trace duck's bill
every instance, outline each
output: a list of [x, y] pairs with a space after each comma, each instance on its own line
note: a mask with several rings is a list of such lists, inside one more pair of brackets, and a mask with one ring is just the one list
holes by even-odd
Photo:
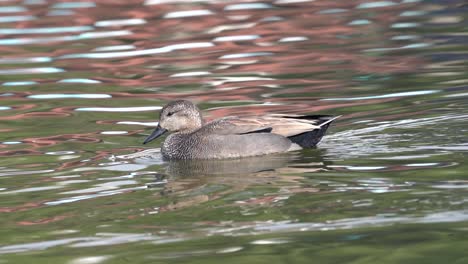
[[144, 144], [145, 144], [155, 139], [164, 134], [168, 130], [164, 129], [158, 125], [154, 131], [153, 131], [151, 135], [146, 138], [143, 143]]

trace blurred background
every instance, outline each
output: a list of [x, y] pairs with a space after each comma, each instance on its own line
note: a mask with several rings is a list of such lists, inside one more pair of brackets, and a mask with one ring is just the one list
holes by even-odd
[[[0, 5], [0, 232], [0, 263], [219, 263], [220, 259], [227, 263], [467, 263], [466, 246], [468, 231], [467, 123], [468, 119], [468, 6], [465, 1], [411, 0], [378, 1], [296, 0], [254, 1], [197, 0], [95, 1], [1, 0]], [[200, 107], [208, 120], [228, 115], [275, 113], [291, 113], [344, 115], [333, 124], [317, 149], [240, 160], [181, 162], [164, 162], [159, 155], [160, 139], [145, 147], [140, 143], [156, 124], [157, 112], [168, 100], [190, 99]], [[151, 157], [134, 155], [144, 150], [152, 152]]]

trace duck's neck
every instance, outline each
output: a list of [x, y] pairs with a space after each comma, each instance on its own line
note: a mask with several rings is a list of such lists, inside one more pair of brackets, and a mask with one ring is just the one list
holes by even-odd
[[177, 132], [179, 134], [189, 134], [194, 132], [198, 130], [203, 126], [204, 122], [201, 116], [201, 114], [198, 114], [192, 121], [188, 123], [189, 125], [184, 128], [184, 129]]

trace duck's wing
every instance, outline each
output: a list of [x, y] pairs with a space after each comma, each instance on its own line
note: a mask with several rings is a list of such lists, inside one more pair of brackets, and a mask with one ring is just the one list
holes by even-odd
[[310, 116], [288, 115], [266, 115], [264, 116], [238, 117], [235, 116], [219, 119], [205, 125], [206, 128], [210, 130], [211, 133], [218, 134], [242, 134], [268, 132], [281, 135], [287, 137], [296, 135], [317, 129], [320, 129], [323, 124], [331, 122], [329, 116]]
[[258, 133], [268, 133], [272, 131], [272, 127], [257, 121], [251, 118], [246, 118], [234, 116], [230, 116], [215, 120], [203, 126], [201, 130], [208, 130], [207, 132], [214, 134], [223, 135], [241, 134]]
[[278, 134], [287, 137], [303, 133], [317, 129], [320, 129], [319, 121], [315, 119], [306, 118], [306, 116], [294, 115], [280, 115], [277, 114], [273, 115], [260, 116], [262, 123], [269, 124], [272, 128], [271, 134], [272, 133]]

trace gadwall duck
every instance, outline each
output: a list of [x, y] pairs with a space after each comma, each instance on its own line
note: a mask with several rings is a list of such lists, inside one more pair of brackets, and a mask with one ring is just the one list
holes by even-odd
[[285, 152], [313, 147], [320, 141], [331, 122], [338, 117], [323, 115], [273, 115], [238, 117], [234, 116], [226, 117], [204, 124], [200, 110], [191, 101], [180, 100], [169, 103], [161, 109], [158, 127], [146, 138], [143, 144], [150, 142], [168, 131], [172, 133], [165, 140], [161, 148], [163, 159], [214, 159], [237, 158]]

